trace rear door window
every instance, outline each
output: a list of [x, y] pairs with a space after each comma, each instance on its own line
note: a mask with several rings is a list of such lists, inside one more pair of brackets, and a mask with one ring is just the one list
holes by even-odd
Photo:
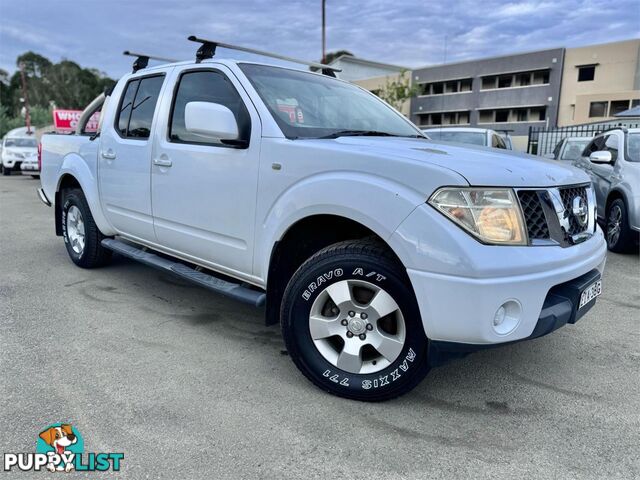
[[132, 80], [127, 86], [120, 105], [117, 122], [117, 126], [119, 134], [126, 138], [139, 139], [143, 140], [149, 138], [154, 114], [161, 89], [164, 79], [164, 74]]

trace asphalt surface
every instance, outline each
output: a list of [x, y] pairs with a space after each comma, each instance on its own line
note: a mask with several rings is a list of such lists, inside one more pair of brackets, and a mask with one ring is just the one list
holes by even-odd
[[[83, 435], [87, 452], [124, 452], [121, 478], [376, 478], [380, 479], [451, 478], [639, 478], [640, 472], [640, 264], [638, 255], [609, 254], [603, 294], [591, 312], [578, 322], [541, 339], [478, 353], [434, 371], [411, 394], [383, 404], [366, 404], [333, 397], [315, 388], [296, 369], [284, 351], [278, 326], [264, 327], [261, 311], [226, 299], [122, 257], [103, 269], [85, 271], [72, 265], [61, 239], [54, 235], [53, 211], [41, 204], [34, 193], [38, 180], [14, 176], [0, 179], [0, 452], [34, 452], [38, 433], [52, 422], [70, 421]], [[49, 474], [16, 472], [21, 479]]]

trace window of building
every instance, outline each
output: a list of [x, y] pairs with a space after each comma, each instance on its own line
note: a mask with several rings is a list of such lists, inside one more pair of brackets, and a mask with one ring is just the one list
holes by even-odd
[[488, 76], [490, 77], [483, 77], [482, 80], [482, 84], [481, 88], [484, 89], [495, 89], [496, 85], [497, 77], [493, 76]]
[[625, 111], [629, 109], [629, 100], [619, 100], [617, 101], [611, 101], [610, 110], [610, 116], [613, 116], [617, 114]]
[[456, 93], [458, 90], [458, 82], [456, 81], [449, 81], [445, 83], [445, 93]]
[[516, 117], [518, 122], [524, 122], [528, 121], [528, 110], [523, 108], [524, 109], [516, 109]]
[[537, 121], [542, 121], [546, 120], [546, 107], [542, 106], [543, 107], [534, 107], [529, 109], [529, 116], [528, 121], [532, 122]]
[[595, 69], [596, 65], [586, 65], [578, 67], [578, 82], [593, 81], [595, 77]]
[[543, 70], [541, 71], [537, 71], [533, 73], [533, 84], [535, 85], [539, 85], [548, 84], [549, 82], [549, 74], [550, 74], [549, 70]]
[[443, 112], [419, 114], [419, 123], [421, 126], [446, 125], [460, 125], [469, 124], [470, 112], [468, 111], [462, 111], [458, 112]]
[[211, 144], [222, 145], [221, 142], [210, 139], [206, 139], [187, 130], [185, 124], [185, 108], [188, 102], [205, 102], [216, 103], [227, 107], [235, 116], [238, 126], [240, 140], [249, 141], [250, 133], [250, 116], [240, 96], [233, 85], [222, 72], [210, 70], [185, 72], [180, 78], [172, 109], [169, 137], [172, 142], [181, 142], [201, 144]]
[[157, 76], [147, 77], [130, 81], [126, 88], [122, 98], [116, 122], [118, 130], [121, 136], [129, 138], [140, 139], [145, 139], [149, 138], [154, 114], [157, 102], [162, 85], [164, 81], [164, 75], [155, 75]]
[[495, 111], [495, 122], [498, 123], [504, 123], [509, 121], [509, 116], [510, 110], [508, 109], [500, 109]]
[[436, 95], [438, 94], [442, 94], [444, 91], [444, 84], [442, 83], [435, 83], [433, 84], [432, 85], [432, 94]]
[[600, 117], [607, 117], [608, 102], [604, 101], [600, 101], [598, 102], [591, 102], [589, 110], [589, 118]]
[[499, 77], [498, 78], [498, 88], [508, 88], [512, 86], [513, 75], [503, 75]]
[[479, 123], [493, 123], [494, 119], [494, 111], [492, 110], [483, 110], [479, 112]]
[[432, 113], [434, 114], [430, 114], [430, 120], [429, 124], [434, 125], [441, 125], [442, 123], [442, 115], [439, 113]]
[[530, 72], [525, 73], [517, 74], [516, 77], [515, 85], [518, 86], [527, 86], [531, 84], [531, 76], [532, 76]]
[[460, 80], [460, 91], [463, 92], [472, 91], [472, 79], [471, 78], [467, 79]]

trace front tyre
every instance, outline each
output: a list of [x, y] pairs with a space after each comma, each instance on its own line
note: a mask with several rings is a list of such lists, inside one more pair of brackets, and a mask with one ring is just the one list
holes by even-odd
[[626, 206], [623, 200], [618, 198], [613, 201], [609, 206], [607, 211], [606, 226], [606, 233], [607, 243], [609, 250], [618, 253], [625, 253], [633, 250], [637, 242], [637, 234], [630, 229]]
[[320, 251], [306, 261], [296, 272], [286, 288], [281, 313], [281, 321], [284, 340], [292, 360], [307, 378], [324, 390], [343, 397], [365, 401], [382, 401], [404, 394], [417, 385], [429, 371], [427, 359], [427, 341], [413, 290], [404, 269], [383, 245], [366, 241], [347, 241], [332, 245]]
[[65, 191], [62, 209], [62, 229], [66, 248], [71, 259], [75, 264], [83, 268], [95, 268], [107, 264], [111, 258], [111, 251], [101, 246], [101, 241], [104, 237], [95, 223], [83, 192], [79, 189], [71, 189]]

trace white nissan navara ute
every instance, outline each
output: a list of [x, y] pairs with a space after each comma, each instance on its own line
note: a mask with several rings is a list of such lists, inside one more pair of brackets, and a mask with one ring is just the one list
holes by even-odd
[[83, 121], [101, 107], [100, 131], [93, 135], [45, 135], [42, 140], [41, 201], [54, 208], [56, 234], [63, 237], [71, 261], [84, 269], [105, 265], [114, 252], [170, 272], [209, 289], [265, 309], [266, 324], [280, 323], [288, 352], [299, 370], [320, 389], [348, 398], [373, 402], [393, 398], [414, 388], [433, 366], [476, 350], [539, 337], [581, 318], [594, 304], [600, 292], [607, 244], [596, 221], [596, 203], [588, 175], [572, 166], [506, 151], [434, 143], [393, 108], [360, 87], [331, 77], [331, 67], [321, 66], [325, 74], [276, 66], [212, 57], [217, 43], [203, 41], [196, 60], [145, 68], [148, 58], [139, 58], [133, 71], [84, 111]]

